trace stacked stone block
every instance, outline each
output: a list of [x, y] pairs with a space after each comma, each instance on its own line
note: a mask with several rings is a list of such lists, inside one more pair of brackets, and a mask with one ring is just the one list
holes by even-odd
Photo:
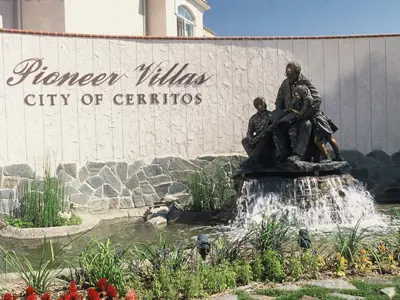
[[[81, 167], [76, 163], [61, 163], [56, 170], [56, 175], [65, 185], [65, 190], [72, 208], [82, 211], [88, 211], [94, 213], [117, 209], [127, 209], [149, 207], [163, 202], [163, 199], [172, 196], [182, 202], [187, 200], [189, 196], [188, 185], [191, 176], [197, 171], [203, 170], [210, 174], [221, 168], [230, 172], [234, 171], [245, 157], [235, 156], [209, 156], [201, 157], [191, 160], [187, 160], [177, 157], [155, 158], [149, 165], [140, 160], [132, 162], [98, 162], [90, 161]], [[5, 202], [18, 200], [17, 190], [24, 180], [34, 179], [34, 173], [29, 165], [12, 165], [1, 168], [2, 172], [0, 173], [2, 185], [0, 192], [1, 198], [0, 213], [9, 211], [8, 207]]]

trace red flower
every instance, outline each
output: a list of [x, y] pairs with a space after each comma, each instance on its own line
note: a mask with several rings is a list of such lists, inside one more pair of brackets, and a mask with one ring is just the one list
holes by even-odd
[[35, 291], [33, 287], [29, 286], [26, 290], [27, 297], [28, 296], [35, 294]]
[[51, 296], [47, 293], [41, 296], [41, 300], [51, 300]]
[[94, 289], [93, 288], [89, 288], [88, 291], [87, 299], [90, 300], [98, 300], [100, 299], [99, 296], [98, 292]]
[[70, 299], [75, 300], [77, 300], [79, 295], [78, 294], [78, 290], [77, 288], [74, 280], [71, 281], [73, 282], [71, 282], [68, 290], [69, 290], [70, 295]]
[[18, 298], [15, 296], [10, 295], [12, 294], [6, 293], [5, 293], [2, 298], [4, 300], [14, 300]]
[[107, 280], [104, 278], [102, 278], [98, 280], [97, 284], [97, 288], [101, 291], [105, 291], [107, 287]]
[[131, 289], [127, 294], [125, 298], [127, 300], [136, 300], [137, 298], [136, 294], [134, 290], [135, 289]]
[[107, 296], [110, 297], [117, 297], [117, 291], [115, 287], [111, 284], [110, 284], [107, 289]]
[[31, 294], [27, 296], [26, 299], [27, 300], [37, 300], [37, 295], [35, 294]]

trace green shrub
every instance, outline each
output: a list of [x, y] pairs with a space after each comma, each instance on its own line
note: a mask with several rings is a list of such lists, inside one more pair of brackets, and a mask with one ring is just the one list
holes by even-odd
[[262, 259], [261, 255], [257, 253], [258, 254], [255, 254], [254, 258], [251, 264], [252, 272], [253, 276], [253, 280], [257, 281], [261, 281], [263, 278], [263, 268]]
[[287, 272], [288, 276], [290, 276], [292, 280], [296, 281], [299, 280], [303, 273], [303, 267], [301, 262], [299, 258], [295, 255], [294, 255], [290, 257], [288, 262], [287, 265]]
[[262, 257], [262, 261], [264, 273], [264, 278], [271, 281], [276, 282], [281, 282], [283, 281], [285, 277], [283, 265], [282, 261], [283, 259], [281, 255], [281, 254], [276, 251], [272, 250], [268, 250], [263, 253]]

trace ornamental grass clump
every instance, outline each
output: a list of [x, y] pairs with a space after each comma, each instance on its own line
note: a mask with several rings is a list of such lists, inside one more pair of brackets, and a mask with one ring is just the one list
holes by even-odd
[[126, 269], [126, 261], [124, 257], [125, 251], [121, 251], [112, 245], [110, 239], [103, 243], [94, 238], [92, 238], [86, 245], [85, 249], [83, 250], [78, 259], [80, 268], [84, 271], [83, 278], [84, 276], [84, 281], [88, 282], [92, 286], [97, 286], [99, 278], [107, 278], [107, 279], [111, 285], [112, 283], [123, 296], [127, 292]]
[[222, 209], [231, 206], [232, 199], [230, 191], [233, 191], [233, 185], [227, 173], [222, 168], [218, 168], [212, 175], [204, 171], [198, 171], [193, 174], [189, 180], [188, 184], [190, 200], [189, 205], [189, 209], [195, 211], [213, 211]]
[[32, 180], [24, 180], [19, 190], [20, 206], [11, 211], [11, 216], [6, 219], [7, 223], [12, 226], [27, 228], [40, 228], [67, 225], [78, 225], [82, 223], [81, 217], [67, 213], [66, 199], [66, 195], [63, 181], [56, 177], [51, 175], [49, 164], [45, 166], [44, 178], [42, 179], [36, 178]]

